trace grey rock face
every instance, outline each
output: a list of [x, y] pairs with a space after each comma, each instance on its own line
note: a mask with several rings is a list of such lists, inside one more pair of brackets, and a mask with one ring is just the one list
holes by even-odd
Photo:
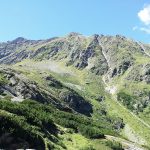
[[[134, 54], [145, 56], [144, 52], [141, 47], [138, 43], [128, 39], [123, 36], [118, 35], [113, 37], [114, 36], [95, 35], [87, 37], [77, 33], [70, 33], [68, 36], [60, 38], [52, 38], [48, 40], [40, 40], [36, 41], [32, 40], [27, 40], [20, 37], [10, 42], [0, 43], [0, 64], [11, 64], [16, 63], [28, 58], [33, 59], [38, 61], [51, 59], [56, 60], [66, 60], [66, 65], [73, 65], [79, 69], [83, 69], [88, 68], [92, 72], [98, 75], [103, 75], [107, 73], [110, 77], [114, 77], [122, 74], [135, 63]], [[149, 45], [142, 45], [148, 53], [150, 49]]]
[[17, 73], [16, 73], [11, 70], [7, 71], [2, 71], [7, 78], [7, 80], [10, 82], [7, 84], [2, 86], [1, 88], [8, 91], [14, 96], [17, 97], [24, 99], [30, 99], [37, 100], [41, 102], [44, 102], [45, 98], [44, 97], [39, 91], [39, 90], [38, 86], [34, 83], [27, 81], [23, 81], [25, 80], [20, 78], [22, 77], [19, 77]]
[[[30, 80], [22, 75], [22, 74], [11, 69], [5, 69], [1, 68], [0, 70], [0, 74], [1, 72], [7, 80], [8, 82], [0, 86], [0, 95], [4, 93], [7, 95], [11, 96], [12, 98], [16, 98], [15, 100], [19, 101], [18, 102], [23, 100], [30, 99], [37, 101], [41, 103], [50, 103], [58, 108], [62, 110], [69, 111], [69, 112], [73, 110], [82, 114], [88, 115], [89, 117], [92, 112], [92, 105], [74, 91], [70, 89], [67, 90], [67, 92], [61, 92], [59, 96], [59, 98], [54, 97], [50, 92], [42, 90], [42, 88], [35, 82]], [[66, 88], [67, 87], [63, 87], [62, 83], [58, 81], [53, 77], [51, 76], [47, 76], [45, 79], [48, 85], [59, 90], [60, 88], [60, 91]]]
[[86, 101], [80, 96], [75, 93], [68, 91], [63, 91], [65, 92], [61, 92], [59, 96], [61, 100], [62, 100], [70, 107], [76, 111], [83, 114], [90, 116], [90, 115], [92, 112], [92, 105]]
[[142, 82], [146, 82], [148, 85], [150, 82], [150, 64], [139, 64], [141, 65], [137, 65], [134, 67], [132, 69], [129, 73], [129, 74], [126, 79], [129, 80]]

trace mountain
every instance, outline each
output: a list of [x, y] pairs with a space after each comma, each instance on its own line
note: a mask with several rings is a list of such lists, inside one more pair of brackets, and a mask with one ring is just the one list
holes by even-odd
[[1, 122], [0, 126], [0, 148], [5, 149], [29, 148], [42, 149], [94, 150], [105, 149], [111, 150], [134, 149], [141, 150], [150, 149], [150, 70], [150, 45], [133, 40], [120, 35], [112, 36], [96, 35], [88, 36], [84, 36], [78, 33], [71, 33], [64, 37], [56, 37], [45, 40], [30, 40], [20, 37], [12, 41], [0, 43], [0, 118]]

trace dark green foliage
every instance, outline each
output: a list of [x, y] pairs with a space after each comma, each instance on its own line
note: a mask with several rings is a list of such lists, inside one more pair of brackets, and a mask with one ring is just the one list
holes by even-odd
[[132, 96], [123, 92], [119, 92], [117, 95], [117, 99], [122, 102], [126, 107], [127, 105], [127, 108], [132, 110], [133, 109], [134, 109], [133, 105], [135, 100], [134, 101], [135, 97]]
[[119, 142], [113, 141], [107, 141], [106, 144], [108, 146], [114, 150], [124, 150], [122, 146]]
[[[112, 130], [114, 129], [105, 129], [105, 127], [103, 127], [102, 123], [98, 122], [98, 123], [93, 120], [92, 119], [78, 114], [79, 115], [77, 115], [70, 113], [58, 110], [52, 107], [51, 105], [45, 106], [41, 104], [34, 103], [34, 104], [32, 103], [34, 106], [31, 105], [31, 102], [30, 105], [28, 107], [36, 108], [37, 106], [38, 111], [43, 111], [47, 114], [47, 118], [49, 118], [51, 119], [58, 124], [65, 127], [74, 129], [77, 132], [79, 132], [85, 136], [89, 138], [93, 138], [104, 137], [104, 133], [109, 132], [110, 134], [114, 134], [116, 133]], [[24, 103], [28, 103], [26, 100]]]
[[[39, 127], [39, 130], [47, 136], [47, 131], [51, 133], [52, 134], [57, 135], [57, 129], [53, 122], [54, 122], [64, 127], [74, 129], [75, 132], [79, 132], [83, 135], [89, 138], [100, 138], [104, 137], [104, 134], [115, 134], [115, 131], [113, 131], [113, 128], [109, 128], [109, 129], [106, 127], [100, 122], [96, 122], [90, 118], [78, 114], [78, 115], [58, 110], [50, 105], [44, 105], [34, 101], [27, 100], [21, 103], [13, 103], [9, 101], [4, 101], [3, 99], [0, 104], [0, 109], [2, 109], [10, 112], [19, 116], [23, 116], [26, 118], [26, 122], [29, 124]], [[51, 138], [50, 135], [49, 138]]]
[[89, 125], [85, 126], [81, 126], [79, 127], [79, 131], [80, 131], [82, 135], [84, 135], [88, 138], [95, 138], [93, 139], [98, 138], [104, 138], [104, 134], [96, 127], [92, 127]]
[[1, 86], [7, 83], [8, 82], [6, 78], [5, 78], [3, 73], [1, 71], [0, 74], [0, 86]]
[[28, 105], [26, 104], [14, 103], [7, 101], [3, 101], [5, 100], [1, 101], [0, 105], [0, 109], [6, 110], [10, 112], [18, 115], [19, 116], [23, 116], [25, 117], [27, 122], [32, 125], [40, 127], [41, 129], [45, 129], [51, 132], [55, 132], [57, 131], [56, 127], [53, 122], [48, 116], [47, 118], [47, 114], [43, 111], [42, 113], [38, 108], [38, 106], [35, 110], [35, 108], [28, 107]]
[[[10, 114], [6, 112], [0, 112], [0, 144], [0, 148], [10, 148], [6, 146], [10, 146], [11, 144], [11, 140], [10, 142], [9, 139], [6, 139], [4, 142], [2, 139], [3, 136], [7, 134], [9, 134], [9, 138], [10, 137], [13, 139], [22, 139], [27, 143], [29, 147], [23, 147], [26, 148], [35, 148], [40, 149], [45, 147], [44, 142], [42, 138], [38, 133], [38, 129], [36, 127], [32, 126], [27, 123], [25, 118], [21, 116], [13, 115], [15, 114]], [[20, 148], [22, 147], [17, 147], [20, 145], [16, 145], [16, 148]], [[7, 143], [10, 144], [10, 145], [5, 144]], [[12, 145], [14, 145], [13, 143]]]
[[[117, 95], [117, 99], [123, 103], [123, 105], [124, 105], [129, 109], [135, 113], [138, 114], [139, 112], [143, 112], [144, 108], [146, 108], [149, 104], [148, 95], [149, 97], [149, 92], [145, 91], [143, 92], [138, 96], [136, 96], [130, 95], [124, 92], [119, 92]], [[145, 97], [147, 98], [144, 98]]]

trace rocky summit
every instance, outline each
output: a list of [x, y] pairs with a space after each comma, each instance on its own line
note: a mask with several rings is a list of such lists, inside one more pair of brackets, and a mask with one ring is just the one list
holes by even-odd
[[0, 149], [30, 149], [47, 150], [51, 149], [58, 150], [137, 150], [150, 150], [150, 45], [133, 40], [120, 35], [112, 36], [99, 35], [85, 36], [78, 33], [71, 33], [63, 37], [56, 37], [45, 40], [30, 40], [20, 37], [12, 41], [4, 42], [0, 43]]

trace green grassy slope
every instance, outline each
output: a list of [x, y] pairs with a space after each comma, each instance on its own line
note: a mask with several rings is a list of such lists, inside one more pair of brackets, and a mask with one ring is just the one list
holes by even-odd
[[[142, 145], [149, 145], [150, 141], [149, 140], [149, 134], [150, 136], [149, 130], [150, 132], [149, 127], [147, 127], [144, 123], [139, 120], [139, 118], [124, 106], [120, 103], [115, 100], [115, 96], [110, 95], [105, 89], [105, 85], [102, 80], [102, 76], [96, 76], [93, 74], [87, 71], [79, 70], [73, 68], [75, 67], [65, 67], [62, 63], [58, 63], [58, 67], [59, 66], [65, 70], [71, 70], [71, 71], [73, 75], [67, 75], [67, 76], [62, 73], [58, 73], [54, 71], [50, 73], [53, 75], [60, 81], [71, 88], [73, 88], [89, 101], [92, 103], [94, 111], [92, 117], [95, 119], [102, 119], [101, 114], [101, 113], [106, 111], [106, 117], [110, 117], [115, 119], [118, 118], [122, 118], [125, 124], [125, 128], [122, 131], [121, 136], [122, 136], [134, 142], [136, 142]], [[112, 85], [116, 83], [124, 83], [120, 81], [124, 79], [122, 78], [125, 78], [126, 74], [125, 75], [116, 79], [111, 83]], [[103, 96], [105, 97], [103, 101], [101, 101], [101, 102], [97, 100], [99, 96]], [[27, 62], [22, 62], [22, 66], [25, 63], [25, 65], [28, 69]], [[121, 89], [122, 85], [123, 84], [115, 84]], [[18, 65], [15, 67], [19, 69]], [[48, 70], [44, 70], [48, 72], [50, 71]], [[37, 67], [37, 68], [41, 70], [41, 69]], [[36, 64], [37, 63], [33, 64], [36, 65]], [[68, 83], [70, 84], [65, 84]]]

